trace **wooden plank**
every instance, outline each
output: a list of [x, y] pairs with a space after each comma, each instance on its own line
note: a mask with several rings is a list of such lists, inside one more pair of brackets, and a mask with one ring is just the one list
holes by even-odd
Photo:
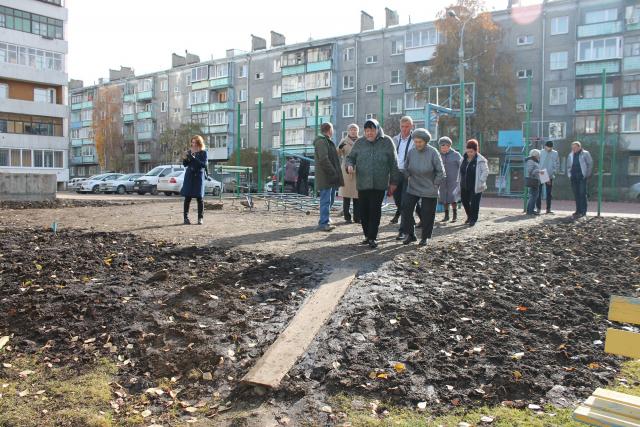
[[604, 351], [608, 353], [624, 356], [636, 359], [640, 358], [640, 334], [628, 331], [608, 328], [606, 334]]
[[333, 271], [310, 298], [306, 301], [286, 328], [242, 380], [243, 383], [259, 385], [275, 388], [298, 360], [305, 352], [322, 326], [332, 313], [356, 275], [354, 270], [338, 269]]
[[620, 392], [609, 390], [602, 388], [598, 388], [593, 392], [592, 396], [604, 399], [621, 403], [638, 408], [640, 411], [640, 396], [635, 396]]
[[640, 423], [640, 408], [616, 401], [613, 401], [597, 397], [592, 395], [584, 402], [583, 406], [587, 406], [615, 416], [621, 416], [630, 419], [635, 420], [635, 422]]
[[599, 409], [581, 405], [573, 413], [573, 418], [580, 422], [594, 426], [601, 427], [640, 427], [639, 423], [632, 419], [617, 415], [608, 413]]
[[640, 298], [617, 296], [611, 296], [608, 316], [609, 320], [622, 323], [640, 324]]

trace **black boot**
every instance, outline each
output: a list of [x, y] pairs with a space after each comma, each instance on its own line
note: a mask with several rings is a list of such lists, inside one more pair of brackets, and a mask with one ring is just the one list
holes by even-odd
[[400, 212], [396, 212], [396, 213], [392, 219], [391, 219], [390, 223], [393, 224], [397, 224], [399, 220], [400, 216]]
[[445, 210], [445, 215], [442, 221], [440, 222], [448, 222], [450, 218], [449, 215], [449, 211], [448, 206]]
[[453, 208], [455, 209], [452, 209], [452, 219], [451, 221], [452, 223], [457, 221], [457, 209]]
[[183, 224], [186, 225], [187, 225], [191, 224], [190, 220], [188, 216], [188, 215], [185, 214], [184, 216], [184, 220]]

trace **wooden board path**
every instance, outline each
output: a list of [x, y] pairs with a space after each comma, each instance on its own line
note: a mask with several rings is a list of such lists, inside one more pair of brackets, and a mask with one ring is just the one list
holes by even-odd
[[274, 388], [278, 387], [281, 381], [297, 361], [306, 351], [320, 329], [331, 315], [355, 277], [355, 270], [347, 269], [336, 269], [329, 276], [318, 288], [315, 292], [303, 305], [286, 328], [246, 375], [242, 379], [242, 383], [258, 385]]

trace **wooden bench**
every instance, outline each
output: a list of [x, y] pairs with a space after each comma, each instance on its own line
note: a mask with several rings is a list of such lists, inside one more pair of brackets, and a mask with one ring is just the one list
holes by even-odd
[[[575, 420], [594, 426], [605, 427], [640, 427], [640, 397], [604, 389], [598, 388], [589, 398], [574, 411], [573, 416]], [[640, 357], [640, 333], [611, 328], [607, 328], [604, 352], [624, 356], [636, 359]], [[611, 296], [608, 317], [611, 321], [623, 323], [640, 324], [640, 298], [635, 298], [616, 296]]]

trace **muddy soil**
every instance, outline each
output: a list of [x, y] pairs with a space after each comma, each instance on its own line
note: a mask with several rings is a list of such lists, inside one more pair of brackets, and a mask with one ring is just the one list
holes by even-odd
[[[211, 248], [179, 247], [169, 243], [147, 241], [129, 234], [64, 230], [56, 235], [49, 231], [40, 229], [1, 229], [0, 238], [0, 335], [12, 335], [8, 352], [0, 354], [0, 363], [17, 356], [30, 355], [42, 361], [82, 371], [103, 356], [117, 363], [119, 368], [112, 406], [125, 418], [144, 392], [164, 382], [164, 395], [146, 393], [151, 402], [149, 407], [158, 421], [180, 401], [178, 415], [189, 416], [183, 409], [195, 406], [200, 415], [212, 415], [224, 407], [227, 397], [255, 361], [275, 339], [322, 277], [319, 267], [296, 259]], [[17, 377], [17, 373], [0, 367], [0, 379]], [[178, 394], [177, 400], [168, 394], [169, 389]]]
[[622, 358], [606, 354], [603, 349], [610, 295], [638, 296], [640, 289], [640, 221], [629, 219], [592, 219], [585, 222], [572, 222], [507, 232], [400, 255], [380, 270], [364, 274], [353, 284], [336, 312], [303, 359], [291, 372], [285, 388], [308, 397], [307, 408], [321, 419], [327, 416], [317, 412], [327, 395], [344, 393], [391, 401], [414, 408], [418, 402], [426, 402], [429, 409], [438, 413], [457, 407], [472, 407], [503, 402], [507, 405], [520, 406], [549, 402], [566, 407], [588, 396], [595, 388], [609, 383], [619, 369]]
[[49, 209], [64, 208], [87, 207], [98, 207], [119, 206], [130, 205], [138, 203], [145, 203], [145, 201], [133, 201], [123, 200], [119, 201], [111, 200], [87, 200], [65, 199], [56, 199], [52, 201], [0, 201], [0, 210], [5, 209], [19, 210], [28, 209]]

